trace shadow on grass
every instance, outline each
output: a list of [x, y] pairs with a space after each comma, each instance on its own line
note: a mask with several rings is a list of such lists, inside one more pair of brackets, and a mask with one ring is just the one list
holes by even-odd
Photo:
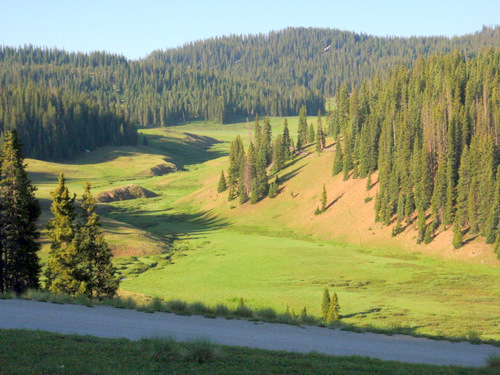
[[[140, 153], [164, 156], [166, 161], [173, 163], [178, 170], [185, 170], [185, 166], [194, 164], [198, 164], [227, 155], [227, 152], [219, 150], [213, 150], [211, 147], [224, 142], [211, 137], [188, 133], [184, 133], [182, 137], [178, 137], [181, 133], [176, 133], [171, 136], [158, 134], [147, 135], [148, 146], [141, 145], [135, 146], [109, 146], [103, 147], [91, 152], [83, 154], [75, 160], [67, 161], [61, 161], [62, 164], [75, 165], [85, 165], [105, 163], [121, 157], [130, 157]], [[35, 172], [30, 174], [30, 178], [34, 181], [43, 181], [56, 178], [53, 174]]]
[[331, 207], [336, 203], [343, 197], [344, 193], [343, 193], [336, 198], [330, 203], [325, 207], [325, 211], [329, 209]]
[[[193, 213], [183, 213], [175, 212], [171, 209], [152, 211], [130, 211], [115, 206], [115, 209], [107, 215], [111, 218], [129, 224], [139, 229], [146, 230], [153, 235], [169, 242], [179, 239], [197, 239], [204, 233], [223, 228], [229, 224], [226, 220], [207, 211], [201, 211]], [[113, 230], [113, 226], [118, 227], [119, 223], [115, 225], [111, 224], [108, 229], [111, 233]]]
[[378, 312], [382, 310], [381, 308], [371, 308], [371, 309], [364, 311], [354, 313], [340, 316], [343, 318], [352, 318], [357, 316], [366, 315]]

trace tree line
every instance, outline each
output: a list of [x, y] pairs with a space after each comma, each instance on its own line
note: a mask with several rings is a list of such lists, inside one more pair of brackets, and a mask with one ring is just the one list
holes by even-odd
[[[46, 269], [44, 273], [44, 288], [55, 293], [66, 293], [74, 296], [84, 295], [90, 298], [100, 298], [115, 296], [119, 281], [115, 277], [115, 269], [111, 262], [112, 253], [103, 236], [99, 215], [95, 211], [95, 202], [91, 192], [91, 186], [87, 182], [80, 207], [75, 206], [75, 195], [71, 196], [65, 184], [64, 176], [61, 172], [58, 187], [51, 193], [53, 200], [51, 210], [54, 216], [47, 224], [47, 233], [51, 243], [51, 248]], [[16, 130], [6, 132], [0, 152], [0, 293], [11, 292], [21, 294], [28, 289], [37, 289], [41, 287], [40, 276], [42, 267], [37, 253], [40, 248], [38, 240], [40, 235], [36, 223], [41, 213], [40, 205], [34, 194], [36, 187], [32, 185], [27, 175], [21, 141]]]
[[0, 81], [3, 86], [23, 87], [30, 82], [49, 88], [59, 88], [70, 94], [84, 94], [113, 111], [122, 108], [125, 122], [139, 123], [144, 126], [167, 126], [193, 118], [204, 119], [222, 123], [235, 119], [259, 115], [296, 116], [304, 105], [311, 114], [323, 109], [325, 97], [337, 96], [343, 82], [350, 82], [349, 89], [360, 87], [361, 83], [377, 72], [402, 64], [410, 67], [419, 56], [460, 50], [468, 57], [475, 56], [484, 45], [500, 47], [500, 27], [486, 28], [479, 32], [455, 38], [437, 37], [377, 37], [332, 29], [304, 28], [290, 28], [266, 34], [219, 37], [187, 44], [178, 48], [154, 52], [145, 59], [130, 61], [121, 56], [104, 52], [82, 53], [30, 46], [16, 48], [0, 47]]
[[97, 147], [108, 145], [135, 145], [138, 141], [137, 131], [134, 125], [125, 119], [123, 112], [119, 106], [112, 107], [98, 102], [87, 95], [80, 93], [68, 92], [60, 88], [50, 88], [30, 81], [26, 85], [16, 86], [12, 85], [0, 86], [0, 135], [16, 128], [24, 144], [24, 154], [28, 157], [44, 160], [53, 160], [70, 159], [87, 150], [93, 150]]

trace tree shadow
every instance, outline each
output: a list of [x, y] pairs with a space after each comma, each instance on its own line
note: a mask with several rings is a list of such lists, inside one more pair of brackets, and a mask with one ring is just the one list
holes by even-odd
[[370, 309], [365, 311], [357, 312], [350, 314], [343, 315], [340, 317], [345, 318], [352, 318], [357, 316], [366, 315], [378, 312], [382, 310], [382, 308], [372, 308]]
[[[118, 222], [122, 222], [150, 233], [154, 236], [170, 242], [179, 239], [195, 239], [202, 238], [203, 234], [212, 231], [220, 229], [229, 225], [228, 221], [208, 211], [201, 211], [193, 213], [184, 213], [174, 212], [173, 209], [168, 209], [152, 211], [145, 211], [141, 210], [135, 211], [131, 211], [118, 207], [113, 207], [114, 209], [106, 215]], [[112, 224], [108, 226], [110, 231], [119, 226], [119, 223]]]
[[331, 207], [337, 202], [338, 202], [338, 200], [342, 198], [342, 196], [346, 193], [343, 193], [340, 195], [326, 206], [325, 209], [325, 211], [329, 209]]
[[[76, 165], [84, 165], [105, 163], [123, 157], [131, 157], [139, 153], [163, 156], [165, 161], [171, 162], [176, 166], [177, 170], [185, 170], [186, 165], [199, 164], [217, 158], [228, 155], [226, 151], [216, 149], [212, 146], [225, 142], [211, 137], [184, 132], [182, 137], [168, 137], [168, 130], [165, 135], [159, 134], [147, 135], [148, 145], [128, 146], [107, 146], [98, 148], [96, 151], [80, 154], [78, 158], [74, 160], [68, 160], [60, 162], [61, 164]], [[31, 172], [30, 178], [38, 181], [49, 178], [53, 178], [54, 174], [46, 173]], [[176, 135], [181, 134], [176, 131]]]
[[279, 181], [280, 185], [283, 183], [288, 181], [294, 177], [297, 176], [300, 171], [300, 170], [304, 168], [304, 166], [301, 166], [297, 168], [280, 176], [279, 177]]

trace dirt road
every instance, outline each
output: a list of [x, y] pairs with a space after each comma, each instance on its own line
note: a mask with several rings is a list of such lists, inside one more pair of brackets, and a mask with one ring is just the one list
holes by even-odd
[[331, 355], [357, 355], [396, 361], [445, 365], [474, 366], [483, 366], [488, 356], [493, 353], [500, 354], [500, 348], [488, 345], [473, 345], [465, 342], [455, 343], [398, 335], [391, 336], [369, 333], [358, 333], [315, 327], [298, 327], [289, 325], [251, 322], [243, 320], [211, 319], [198, 316], [178, 316], [174, 314], [162, 313], [150, 314], [133, 310], [127, 310], [101, 306], [89, 307], [74, 305], [66, 305], [20, 300], [0, 300], [0, 328], [18, 328], [50, 331], [69, 334], [73, 333], [103, 337], [122, 337], [135, 340], [145, 337], [166, 336], [173, 336], [180, 341], [201, 338], [207, 338], [214, 342], [227, 345], [300, 352], [314, 351]]

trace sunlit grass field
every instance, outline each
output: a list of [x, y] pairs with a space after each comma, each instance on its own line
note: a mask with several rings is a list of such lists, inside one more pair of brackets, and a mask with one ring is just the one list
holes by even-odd
[[[364, 227], [357, 227], [357, 221], [373, 212], [372, 205], [364, 203], [364, 198], [374, 193], [365, 191], [355, 200], [337, 197], [336, 189], [346, 185], [354, 192], [363, 181], [343, 181], [330, 177], [334, 152], [305, 155], [290, 163], [280, 175], [283, 181], [282, 190], [275, 200], [266, 199], [255, 205], [239, 206], [237, 201], [228, 202], [226, 193], [217, 194], [216, 187], [221, 170], [227, 170], [229, 143], [239, 134], [247, 145], [254, 119], [247, 122], [225, 125], [197, 122], [168, 129], [141, 129], [140, 141], [146, 135], [148, 146], [105, 148], [82, 155], [72, 163], [51, 163], [28, 160], [32, 180], [39, 188], [37, 193], [45, 210], [41, 225], [50, 217], [50, 190], [54, 189], [60, 170], [64, 171], [70, 191], [82, 194], [85, 180], [93, 183], [95, 193], [117, 186], [136, 184], [155, 192], [160, 197], [117, 202], [99, 206], [108, 240], [117, 255], [115, 262], [123, 278], [122, 290], [161, 298], [203, 302], [210, 305], [221, 303], [235, 307], [240, 297], [251, 307], [271, 307], [282, 313], [287, 307], [299, 313], [305, 306], [309, 314], [319, 315], [324, 285], [338, 294], [343, 322], [357, 326], [437, 336], [478, 338], [500, 340], [500, 270], [496, 265], [477, 264], [421, 254], [415, 244], [405, 248], [380, 236], [367, 237]], [[328, 184], [331, 204], [327, 213], [317, 216], [313, 215], [323, 183]], [[175, 164], [179, 171], [163, 176], [149, 176], [150, 167], [166, 162]], [[348, 219], [337, 212], [360, 205], [365, 210]], [[282, 132], [284, 118], [271, 118], [273, 133]], [[290, 118], [288, 122], [292, 134], [296, 134], [297, 118]], [[378, 228], [371, 218], [367, 226], [375, 232]], [[41, 258], [47, 257], [46, 241]]]

